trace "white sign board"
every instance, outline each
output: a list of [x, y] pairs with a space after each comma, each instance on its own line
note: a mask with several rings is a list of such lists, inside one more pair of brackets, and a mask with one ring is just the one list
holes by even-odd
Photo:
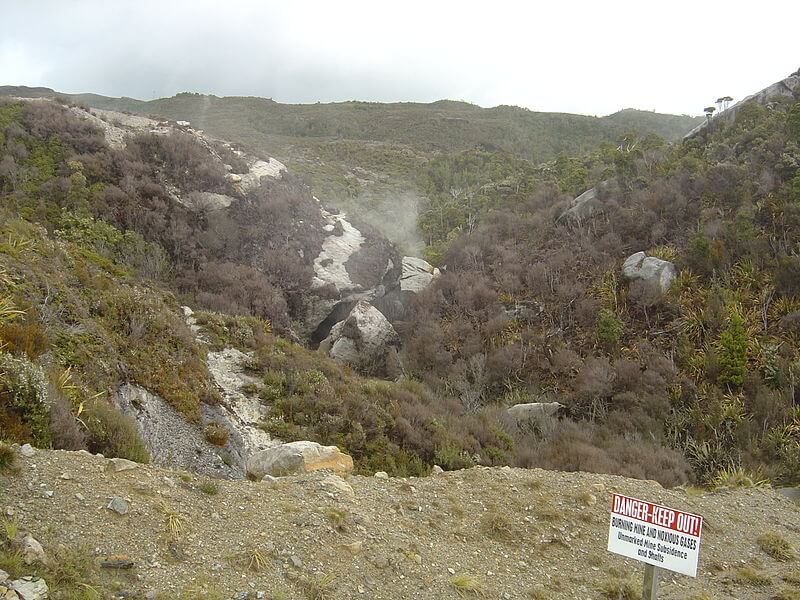
[[614, 493], [612, 499], [610, 525], [608, 543], [608, 551], [662, 568], [684, 574], [692, 577], [696, 577], [703, 518], [700, 516]]

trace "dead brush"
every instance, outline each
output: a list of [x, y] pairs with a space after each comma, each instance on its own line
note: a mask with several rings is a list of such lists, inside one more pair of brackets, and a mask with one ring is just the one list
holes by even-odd
[[241, 560], [248, 570], [255, 572], [259, 572], [265, 569], [268, 563], [267, 555], [260, 549], [256, 547], [253, 547], [246, 551]]
[[165, 516], [165, 526], [167, 535], [172, 539], [178, 539], [184, 531], [186, 520], [187, 519], [171, 506], [165, 502], [162, 502], [161, 509]]

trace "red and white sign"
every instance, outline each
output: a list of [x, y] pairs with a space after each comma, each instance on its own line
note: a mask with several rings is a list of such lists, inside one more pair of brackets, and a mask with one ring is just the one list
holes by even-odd
[[614, 493], [612, 497], [611, 514], [608, 544], [608, 551], [615, 553], [662, 568], [695, 577], [697, 570], [703, 517]]

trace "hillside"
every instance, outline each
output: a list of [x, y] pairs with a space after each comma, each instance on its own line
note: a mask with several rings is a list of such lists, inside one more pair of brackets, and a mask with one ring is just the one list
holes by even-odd
[[[425, 190], [419, 186], [420, 174], [433, 157], [454, 155], [478, 147], [504, 151], [515, 157], [535, 164], [554, 159], [557, 155], [581, 155], [603, 142], [616, 144], [625, 133], [656, 134], [670, 140], [678, 139], [703, 119], [699, 117], [667, 115], [629, 109], [601, 118], [561, 113], [542, 113], [505, 105], [487, 109], [461, 102], [441, 101], [428, 104], [354, 102], [290, 105], [262, 98], [213, 96], [185, 93], [148, 102], [127, 98], [112, 98], [91, 94], [59, 95], [92, 107], [186, 121], [216, 137], [228, 140], [256, 155], [273, 156], [286, 165], [292, 173], [309, 184], [314, 194], [346, 210], [356, 211], [406, 251], [419, 252], [423, 246], [413, 224], [417, 214], [426, 204]], [[0, 87], [0, 93], [28, 97], [51, 97], [58, 94], [48, 88]]]
[[[705, 516], [698, 578], [663, 575], [658, 597], [667, 600], [798, 598], [800, 579], [793, 559], [776, 551], [776, 540], [796, 549], [800, 543], [800, 509], [768, 488], [717, 491], [665, 490], [655, 483], [607, 476], [518, 469], [480, 468], [409, 479], [330, 475], [324, 471], [282, 478], [277, 483], [213, 481], [189, 473], [122, 464], [85, 453], [29, 450], [16, 471], [0, 473], [4, 527], [0, 532], [0, 567], [14, 577], [38, 573], [50, 585], [52, 600], [110, 597], [172, 599], [340, 599], [364, 597], [387, 600], [445, 598], [548, 599], [632, 599], [640, 597], [642, 565], [605, 552], [611, 491], [664, 503]], [[25, 565], [13, 549], [28, 534], [42, 544], [43, 562]], [[106, 508], [113, 498], [124, 516]]]

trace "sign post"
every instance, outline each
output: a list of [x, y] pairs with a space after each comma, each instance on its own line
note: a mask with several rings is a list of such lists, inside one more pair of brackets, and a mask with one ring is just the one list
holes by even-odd
[[643, 593], [643, 600], [657, 600], [658, 574], [659, 568], [646, 563], [644, 572]]
[[608, 551], [646, 563], [643, 590], [643, 600], [656, 600], [659, 569], [665, 569], [696, 577], [703, 518], [700, 516], [614, 493], [612, 499], [608, 545]]

